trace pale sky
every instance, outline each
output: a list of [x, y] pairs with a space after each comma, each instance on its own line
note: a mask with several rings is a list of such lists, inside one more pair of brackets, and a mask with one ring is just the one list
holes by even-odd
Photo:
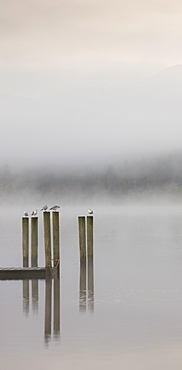
[[[44, 149], [40, 154], [39, 143], [49, 141], [52, 157], [65, 157], [64, 162], [72, 160], [70, 144], [75, 148], [73, 158], [79, 160], [82, 146], [86, 159], [88, 150], [90, 160], [96, 160], [93, 156], [93, 145], [97, 155], [102, 147], [103, 157], [115, 153], [129, 152], [131, 147], [133, 151], [140, 149], [145, 151], [152, 139], [152, 146], [160, 147], [160, 140], [157, 136], [157, 116], [153, 127], [150, 118], [146, 124], [146, 116], [141, 120], [141, 102], [131, 115], [127, 117], [127, 112], [115, 107], [115, 102], [124, 96], [123, 84], [155, 74], [168, 67], [182, 64], [182, 1], [163, 0], [58, 0], [0, 0], [0, 92], [2, 97], [12, 95], [10, 100], [2, 101], [0, 136], [2, 142], [0, 147], [2, 161], [17, 162], [27, 158], [29, 162], [34, 161], [34, 156], [31, 150], [32, 146], [42, 162], [48, 157]], [[181, 130], [179, 121], [174, 129], [178, 140], [171, 145], [171, 134], [166, 136], [166, 141], [169, 145], [170, 150], [180, 146], [179, 137]], [[164, 123], [160, 112], [158, 125], [163, 131]], [[30, 136], [25, 147], [25, 139], [27, 131]], [[53, 144], [53, 139], [56, 135], [57, 151]], [[15, 136], [9, 137], [9, 126]], [[29, 104], [27, 99], [34, 99], [34, 105]], [[121, 144], [117, 136], [122, 131]], [[26, 99], [26, 103], [16, 100], [17, 98]], [[102, 93], [106, 98], [99, 102]], [[36, 132], [37, 137], [33, 138], [32, 131]], [[114, 99], [110, 105], [109, 95]], [[127, 111], [133, 110], [131, 105]], [[101, 135], [102, 129], [106, 135]], [[111, 131], [113, 136], [111, 141]]]
[[180, 64], [182, 60], [181, 52], [182, 32], [182, 24], [181, 20], [182, 4], [180, 0], [175, 1], [167, 0], [138, 0], [132, 1], [112, 0], [67, 0], [63, 1], [55, 0], [46, 1], [42, 0], [0, 0], [0, 28], [1, 36], [0, 40], [1, 60], [1, 66], [35, 68], [66, 68], [66, 64], [73, 67], [73, 63], [86, 63], [90, 69], [93, 63], [99, 66], [103, 63], [107, 65], [114, 63], [147, 63], [168, 66], [172, 64]]

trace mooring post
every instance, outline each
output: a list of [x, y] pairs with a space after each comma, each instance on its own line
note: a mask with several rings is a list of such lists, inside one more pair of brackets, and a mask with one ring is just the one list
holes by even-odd
[[91, 259], [93, 259], [93, 216], [89, 216], [91, 215], [87, 216], [87, 250], [88, 262]]
[[[32, 217], [31, 220], [31, 266], [33, 267], [37, 267], [38, 265], [38, 217]], [[38, 311], [38, 281], [37, 279], [33, 279], [32, 282], [32, 307], [34, 311]]]
[[52, 266], [51, 261], [51, 235], [50, 218], [50, 212], [45, 211], [44, 213], [43, 211], [44, 225], [44, 235], [45, 253], [45, 267], [50, 267]]
[[79, 235], [79, 240], [80, 256], [80, 263], [81, 261], [86, 263], [86, 235], [85, 220], [85, 216], [78, 216]]
[[32, 217], [31, 220], [31, 266], [33, 267], [37, 267], [38, 265], [38, 217]]
[[29, 218], [27, 217], [22, 217], [22, 240], [23, 258], [23, 267], [28, 267], [29, 265]]
[[94, 283], [93, 264], [93, 217], [94, 216], [91, 215], [87, 216], [87, 257], [88, 271], [87, 269], [88, 277], [88, 307], [90, 311], [93, 311], [94, 309]]
[[55, 211], [53, 212], [52, 213], [53, 234], [53, 253], [54, 267], [59, 267], [60, 259], [60, 251], [59, 230], [59, 212]]

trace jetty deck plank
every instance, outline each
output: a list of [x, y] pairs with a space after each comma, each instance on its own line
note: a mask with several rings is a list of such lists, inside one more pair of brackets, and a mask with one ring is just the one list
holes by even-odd
[[0, 268], [0, 280], [11, 280], [30, 279], [45, 279], [46, 277], [46, 273], [47, 271], [45, 267], [44, 268], [40, 267], [36, 267], [30, 268], [31, 267], [16, 268], [10, 267], [12, 268]]

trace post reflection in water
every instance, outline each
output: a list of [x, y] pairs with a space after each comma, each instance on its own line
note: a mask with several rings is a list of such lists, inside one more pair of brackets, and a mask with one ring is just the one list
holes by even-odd
[[[94, 312], [94, 273], [93, 262], [93, 258], [89, 258], [88, 260], [87, 271], [86, 270], [86, 263], [81, 261], [80, 262], [80, 281], [79, 300], [79, 305], [80, 313], [85, 312], [86, 312], [86, 303], [87, 293], [88, 293], [88, 308], [90, 312]], [[89, 292], [87, 292], [86, 285], [86, 275], [88, 279], [87, 281], [88, 291]]]
[[29, 280], [23, 280], [23, 311], [27, 316], [29, 312]]
[[[23, 311], [27, 316], [29, 312], [30, 301], [29, 286], [30, 284], [28, 279], [24, 280], [23, 281]], [[37, 312], [38, 310], [38, 280], [36, 279], [34, 279], [31, 281], [32, 285], [32, 308], [34, 312]]]
[[54, 279], [54, 337], [57, 338], [60, 336], [60, 280], [58, 279]]
[[38, 310], [38, 281], [37, 279], [33, 279], [32, 282], [32, 308], [34, 312], [37, 312]]
[[93, 263], [93, 258], [88, 258], [88, 307], [89, 311], [94, 312], [94, 280]]
[[[52, 277], [47, 277], [45, 281], [45, 310], [44, 333], [44, 337], [46, 345], [51, 339], [52, 327], [52, 284], [54, 284], [53, 311], [53, 337], [56, 339], [60, 337], [60, 282], [59, 278], [55, 278], [52, 283]], [[24, 314], [28, 316], [29, 312], [30, 305], [29, 286], [30, 283], [28, 279], [22, 281], [23, 283], [23, 310]], [[34, 279], [31, 281], [32, 287], [32, 310], [37, 313], [38, 309], [38, 279]]]
[[[52, 279], [48, 277], [47, 276], [45, 283], [45, 317], [44, 336], [46, 345], [50, 340], [51, 338], [52, 328], [51, 326], [52, 322]], [[60, 281], [57, 277], [57, 279], [54, 279], [54, 298], [53, 303], [54, 301], [53, 313], [54, 317], [53, 318], [54, 325], [53, 330], [53, 334], [54, 338], [59, 338], [60, 334]]]
[[80, 312], [85, 312], [86, 310], [86, 262], [84, 261], [80, 261], [80, 283], [79, 300], [79, 304]]
[[51, 322], [52, 304], [52, 279], [49, 277], [46, 278], [45, 291], [45, 321], [44, 332], [45, 342], [47, 343], [49, 340], [51, 336]]

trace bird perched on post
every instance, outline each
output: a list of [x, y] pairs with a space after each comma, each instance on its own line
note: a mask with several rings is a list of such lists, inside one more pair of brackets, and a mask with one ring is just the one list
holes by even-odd
[[46, 211], [48, 208], [48, 206], [46, 205], [44, 205], [41, 210], [42, 211]]
[[92, 209], [88, 209], [88, 212], [91, 216], [93, 214], [93, 210]]
[[33, 216], [37, 215], [37, 209], [33, 211], [32, 211], [31, 215]]
[[60, 208], [60, 206], [59, 205], [55, 205], [51, 207], [50, 210], [56, 210]]
[[24, 211], [24, 215], [25, 217], [29, 217], [29, 215], [27, 211]]

